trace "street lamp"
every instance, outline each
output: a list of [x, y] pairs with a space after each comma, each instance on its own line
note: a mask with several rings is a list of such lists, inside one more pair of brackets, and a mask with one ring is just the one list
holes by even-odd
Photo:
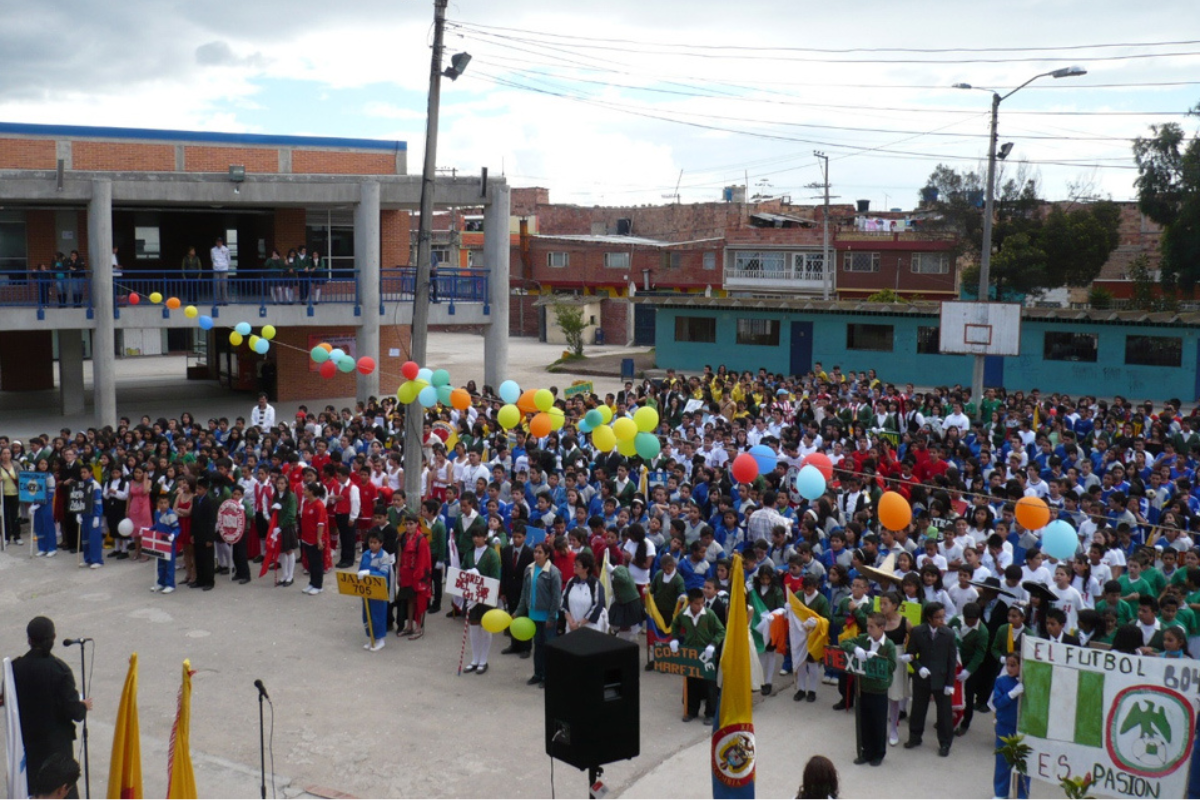
[[[1076, 65], [1038, 74], [1032, 77], [1002, 96], [993, 90], [964, 83], [955, 83], [952, 88], [992, 92], [992, 98], [985, 205], [983, 225], [983, 241], [981, 251], [978, 292], [978, 302], [987, 302], [990, 298], [990, 265], [992, 242], [995, 170], [997, 158], [998, 126], [998, 114], [1000, 103], [1034, 81], [1044, 77], [1063, 78], [1087, 75], [1086, 69]], [[975, 358], [972, 383], [972, 398], [978, 405], [983, 395], [984, 370], [986, 356], [979, 353]]]

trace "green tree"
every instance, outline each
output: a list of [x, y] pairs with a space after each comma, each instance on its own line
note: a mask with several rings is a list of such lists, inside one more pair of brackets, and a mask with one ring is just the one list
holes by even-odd
[[[1190, 295], [1200, 276], [1200, 137], [1194, 135], [1188, 140], [1181, 126], [1175, 122], [1151, 126], [1151, 137], [1135, 139], [1133, 150], [1139, 172], [1135, 185], [1137, 189], [1139, 209], [1164, 229], [1161, 244], [1161, 279], [1164, 289], [1178, 289]], [[1200, 116], [1200, 104], [1187, 112], [1192, 116]]]
[[560, 303], [553, 306], [556, 320], [565, 337], [568, 347], [575, 356], [582, 356], [584, 348], [584, 332], [586, 325], [582, 307]]

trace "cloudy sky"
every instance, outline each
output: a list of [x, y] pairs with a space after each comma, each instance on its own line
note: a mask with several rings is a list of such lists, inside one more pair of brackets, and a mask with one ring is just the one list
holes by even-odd
[[[750, 182], [751, 190], [808, 203], [822, 177], [813, 150], [828, 154], [833, 192], [844, 202], [867, 197], [874, 207], [913, 207], [919, 188], [938, 162], [975, 169], [986, 154], [989, 95], [949, 88], [958, 81], [1007, 91], [1036, 74], [1080, 63], [1086, 77], [1039, 80], [1001, 105], [1000, 141], [1015, 143], [1010, 161], [1027, 160], [1050, 198], [1067, 196], [1073, 186], [1121, 200], [1134, 196], [1130, 139], [1165, 121], [1181, 121], [1190, 132], [1200, 121], [1182, 114], [1200, 101], [1200, 19], [1193, 0], [1164, 0], [1135, 6], [1115, 0], [1010, 0], [1004, 4], [950, 1], [819, 3], [802, 0], [603, 0], [451, 0], [446, 53], [469, 50], [474, 60], [458, 82], [444, 81], [438, 166], [475, 173], [484, 165], [518, 185], [548, 186], [553, 200], [586, 204], [662, 203], [678, 189], [683, 201], [719, 199], [721, 186]], [[410, 171], [420, 171], [433, 11], [432, 0], [353, 0], [339, 4], [309, 0], [123, 0], [119, 3], [0, 0], [0, 120], [399, 139], [409, 142]]]

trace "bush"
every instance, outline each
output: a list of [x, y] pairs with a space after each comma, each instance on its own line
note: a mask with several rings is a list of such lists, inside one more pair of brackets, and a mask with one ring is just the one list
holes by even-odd
[[575, 357], [583, 356], [584, 342], [584, 331], [586, 327], [582, 307], [563, 304], [557, 304], [553, 307], [557, 323], [564, 334], [568, 347]]
[[1089, 304], [1093, 309], [1104, 310], [1111, 308], [1113, 303], [1114, 297], [1110, 290], [1102, 287], [1093, 287], [1089, 290], [1088, 297]]

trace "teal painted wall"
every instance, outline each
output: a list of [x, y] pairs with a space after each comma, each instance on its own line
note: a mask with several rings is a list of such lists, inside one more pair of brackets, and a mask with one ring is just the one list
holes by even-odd
[[[813, 323], [813, 362], [821, 362], [827, 370], [838, 364], [844, 371], [874, 368], [883, 380], [901, 384], [911, 382], [917, 385], [970, 384], [973, 361], [972, 356], [916, 354], [917, 327], [938, 326], [938, 317], [811, 314], [743, 310], [659, 307], [656, 319], [656, 366], [697, 372], [706, 364], [740, 370], [756, 370], [762, 366], [772, 372], [790, 373], [791, 321]], [[1197, 399], [1198, 328], [1186, 327], [1108, 325], [1085, 322], [1056, 322], [1022, 320], [1021, 356], [1004, 358], [1004, 383], [1010, 390], [1038, 388], [1045, 392], [1064, 392], [1108, 398], [1118, 394], [1134, 400], [1149, 399], [1159, 401], [1178, 396], [1186, 403]], [[1179, 337], [1183, 340], [1181, 368], [1155, 367], [1124, 364], [1127, 335]], [[1098, 361], [1090, 363], [1044, 360], [1044, 333], [1052, 331], [1098, 334]], [[845, 350], [847, 324], [893, 325], [893, 352]], [[736, 345], [736, 320], [752, 318], [781, 320], [779, 347]], [[676, 316], [712, 317], [716, 319], [716, 343], [675, 342]]]

